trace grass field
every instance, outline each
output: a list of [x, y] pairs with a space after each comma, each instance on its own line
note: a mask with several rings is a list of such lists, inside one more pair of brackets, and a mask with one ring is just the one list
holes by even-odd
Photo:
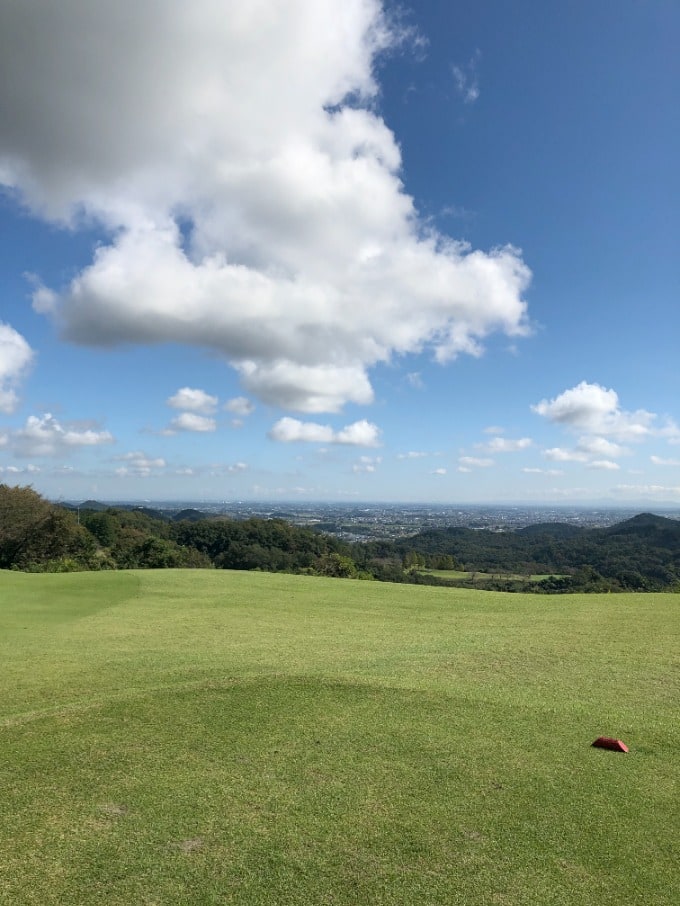
[[[0, 572], [0, 650], [3, 684], [0, 712], [0, 903], [81, 906], [231, 904], [473, 904], [634, 904], [660, 906], [680, 903], [679, 676], [680, 595], [536, 596], [224, 571], [151, 571], [37, 576]], [[599, 734], [621, 737], [631, 749], [627, 756], [590, 747]]]

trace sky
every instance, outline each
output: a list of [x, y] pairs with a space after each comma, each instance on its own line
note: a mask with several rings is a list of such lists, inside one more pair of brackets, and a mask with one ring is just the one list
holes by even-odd
[[250, 0], [121, 0], [114, 4], [77, 0], [0, 0], [0, 484], [29, 485], [54, 500], [296, 500], [671, 506], [680, 505], [680, 178], [680, 5], [674, 0], [460, 0]]

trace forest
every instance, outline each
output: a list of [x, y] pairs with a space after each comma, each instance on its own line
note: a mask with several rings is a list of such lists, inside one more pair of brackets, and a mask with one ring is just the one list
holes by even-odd
[[505, 533], [457, 527], [427, 530], [402, 539], [348, 543], [333, 536], [278, 519], [251, 518], [240, 520], [188, 510], [171, 518], [149, 509], [95, 504], [74, 509], [49, 502], [30, 487], [11, 487], [0, 483], [0, 568], [37, 572], [96, 570], [187, 568], [257, 570], [406, 583], [472, 587], [490, 590], [548, 593], [623, 591], [680, 591], [680, 521], [646, 513], [607, 528], [583, 528], [551, 522]]

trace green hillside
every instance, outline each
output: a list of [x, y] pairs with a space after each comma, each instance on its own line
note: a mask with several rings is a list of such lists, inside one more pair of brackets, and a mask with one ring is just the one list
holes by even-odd
[[[0, 904], [95, 904], [429, 904], [676, 904], [680, 894], [677, 864], [680, 831], [677, 703], [680, 691], [677, 594], [605, 594], [550, 597], [222, 570], [149, 570], [35, 575], [0, 571], [0, 648], [4, 693], [0, 701]], [[600, 734], [623, 738], [631, 750], [627, 756], [590, 747]]]

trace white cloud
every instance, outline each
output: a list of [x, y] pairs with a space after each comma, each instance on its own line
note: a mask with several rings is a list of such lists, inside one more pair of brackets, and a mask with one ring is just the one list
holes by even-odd
[[216, 419], [193, 412], [182, 412], [170, 422], [171, 431], [178, 431], [197, 432], [201, 433], [212, 432], [216, 431]]
[[626, 447], [601, 437], [583, 437], [578, 440], [577, 449], [582, 452], [588, 454], [611, 457], [620, 457], [630, 452]]
[[281, 442], [295, 442], [334, 443], [334, 432], [331, 426], [314, 423], [305, 423], [295, 418], [285, 417], [273, 424], [268, 436], [273, 440]]
[[544, 469], [536, 467], [524, 467], [521, 471], [526, 474], [543, 474], [552, 476], [556, 476], [564, 474], [563, 470], [555, 469]]
[[227, 471], [232, 473], [236, 473], [245, 471], [248, 469], [248, 465], [244, 462], [239, 461], [227, 467]]
[[0, 412], [8, 414], [14, 412], [18, 404], [18, 396], [15, 389], [16, 385], [33, 360], [33, 352], [24, 337], [8, 324], [0, 322]]
[[664, 427], [658, 431], [659, 436], [666, 438], [669, 444], [680, 444], [680, 426], [671, 418], [667, 418]]
[[502, 453], [517, 452], [531, 447], [533, 443], [532, 439], [527, 437], [514, 440], [498, 436], [487, 443], [478, 445], [480, 447], [492, 453]]
[[589, 469], [598, 470], [611, 470], [609, 471], [617, 470], [620, 468], [619, 464], [613, 461], [609, 460], [594, 460], [589, 463], [588, 466]]
[[132, 475], [139, 477], [146, 477], [152, 474], [153, 471], [166, 468], [166, 461], [162, 458], [151, 458], [141, 451], [133, 451], [114, 458], [117, 461], [124, 462], [124, 465], [115, 470], [117, 475], [121, 477]]
[[[38, 215], [77, 223], [82, 216], [101, 222], [113, 237], [60, 294], [58, 305], [44, 287], [33, 300], [40, 310], [53, 308], [64, 335], [76, 343], [109, 346], [124, 343], [180, 342], [218, 351], [238, 372], [247, 391], [266, 402], [304, 412], [338, 412], [346, 402], [366, 404], [374, 399], [368, 371], [398, 354], [430, 351], [443, 363], [462, 353], [480, 355], [485, 338], [498, 331], [512, 337], [528, 334], [526, 305], [522, 297], [531, 277], [519, 251], [509, 246], [484, 252], [451, 240], [420, 219], [402, 183], [398, 141], [371, 104], [378, 91], [374, 78], [378, 54], [404, 39], [397, 26], [389, 26], [380, 0], [268, 0], [224, 6], [211, 0], [169, 4], [156, 0], [133, 4], [35, 0], [4, 8], [0, 47], [4, 77], [0, 82], [0, 176]], [[465, 98], [472, 101], [478, 92], [474, 67], [463, 70]]]
[[168, 398], [167, 403], [172, 408], [185, 410], [206, 415], [212, 414], [216, 409], [218, 402], [218, 398], [209, 394], [202, 390], [185, 387], [180, 389], [172, 396]]
[[33, 464], [29, 464], [24, 467], [19, 467], [11, 465], [6, 467], [0, 467], [0, 474], [9, 474], [13, 475], [24, 474], [32, 475], [42, 472], [41, 468]]
[[334, 443], [374, 447], [379, 445], [380, 430], [375, 424], [363, 419], [349, 425], [337, 432]]
[[305, 422], [289, 417], [284, 417], [275, 423], [269, 433], [269, 437], [273, 440], [281, 442], [306, 442], [355, 445], [373, 447], [379, 445], [379, 439], [380, 431], [376, 425], [365, 420], [360, 420], [336, 432], [331, 426], [310, 422]]
[[680, 467], [680, 460], [676, 459], [668, 458], [663, 458], [655, 455], [651, 455], [650, 459], [653, 464], [663, 466]]
[[63, 426], [50, 412], [41, 417], [29, 416], [23, 428], [10, 432], [9, 440], [16, 454], [23, 457], [60, 455], [79, 447], [90, 447], [111, 443], [115, 439], [109, 432], [80, 427], [75, 424]]
[[44, 286], [39, 277], [35, 274], [29, 272], [24, 275], [27, 280], [34, 288], [32, 295], [32, 307], [37, 313], [44, 314], [51, 314], [55, 312], [58, 304], [58, 295], [52, 290]]
[[458, 462], [464, 467], [487, 468], [494, 465], [494, 460], [490, 458], [482, 458], [467, 456], [460, 456]]
[[358, 462], [353, 465], [352, 470], [356, 473], [374, 473], [382, 461], [382, 457], [377, 457], [361, 456]]
[[397, 459], [418, 459], [426, 457], [430, 454], [422, 451], [408, 451], [407, 453], [403, 453], [397, 454]]
[[439, 476], [443, 476], [447, 474], [447, 469], [442, 467], [432, 470], [431, 474]]
[[239, 416], [244, 417], [252, 414], [255, 408], [254, 404], [248, 398], [241, 396], [229, 399], [224, 405], [224, 409]]
[[571, 461], [578, 462], [588, 462], [588, 454], [577, 450], [572, 450], [556, 447], [544, 450], [543, 454], [546, 459], [558, 462], [567, 462]]
[[465, 104], [471, 104], [478, 100], [480, 94], [477, 67], [478, 61], [481, 55], [478, 49], [473, 56], [465, 66], [452, 65], [452, 72], [457, 91], [462, 98]]
[[164, 458], [152, 458], [141, 451], [132, 451], [115, 457], [115, 461], [122, 461], [127, 462], [135, 467], [144, 468], [161, 468], [166, 466]]
[[631, 441], [643, 439], [650, 435], [656, 416], [652, 413], [642, 410], [627, 412], [620, 408], [618, 394], [612, 389], [607, 389], [597, 384], [591, 384], [584, 381], [574, 387], [567, 390], [552, 400], [543, 400], [537, 404], [531, 406], [532, 411], [570, 429], [581, 431], [589, 434]]

